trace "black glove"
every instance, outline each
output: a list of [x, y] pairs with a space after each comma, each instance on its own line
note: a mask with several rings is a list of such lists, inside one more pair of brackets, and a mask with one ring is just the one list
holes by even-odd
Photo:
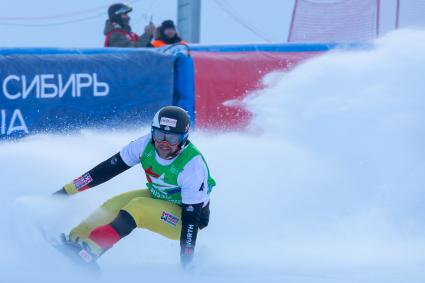
[[186, 270], [190, 269], [190, 263], [192, 262], [194, 254], [194, 248], [190, 248], [186, 247], [181, 249], [180, 258], [180, 262], [183, 269]]

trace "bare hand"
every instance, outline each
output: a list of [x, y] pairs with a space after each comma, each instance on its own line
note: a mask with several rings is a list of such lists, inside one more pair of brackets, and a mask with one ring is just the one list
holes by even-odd
[[145, 27], [145, 33], [151, 36], [154, 34], [156, 28], [155, 25], [151, 22], [146, 26]]

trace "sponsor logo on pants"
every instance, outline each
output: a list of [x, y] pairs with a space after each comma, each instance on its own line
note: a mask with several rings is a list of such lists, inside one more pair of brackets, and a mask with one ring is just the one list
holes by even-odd
[[163, 211], [161, 216], [160, 219], [165, 222], [175, 227], [177, 224], [179, 220], [179, 218], [175, 216], [168, 212], [164, 211]]

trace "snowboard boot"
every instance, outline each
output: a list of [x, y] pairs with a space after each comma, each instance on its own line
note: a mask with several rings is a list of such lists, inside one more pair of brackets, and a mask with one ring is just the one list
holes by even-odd
[[84, 241], [80, 241], [77, 237], [76, 241], [72, 241], [64, 235], [62, 232], [61, 237], [61, 241], [64, 246], [67, 249], [74, 259], [78, 259], [83, 262], [88, 263], [95, 262], [102, 252], [102, 249], [93, 242], [89, 240]]

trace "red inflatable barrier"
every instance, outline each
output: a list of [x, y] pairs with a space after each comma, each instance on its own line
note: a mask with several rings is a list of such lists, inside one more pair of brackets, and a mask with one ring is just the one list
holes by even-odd
[[246, 95], [255, 90], [262, 88], [261, 82], [263, 77], [269, 72], [279, 70], [289, 70], [302, 61], [324, 52], [323, 51], [305, 52], [270, 52], [260, 51], [238, 52], [217, 52], [195, 51], [191, 53], [194, 59], [195, 79], [195, 106], [197, 127], [207, 129], [216, 129], [220, 130], [233, 129], [244, 129], [249, 123], [251, 114], [236, 102], [242, 100]]

